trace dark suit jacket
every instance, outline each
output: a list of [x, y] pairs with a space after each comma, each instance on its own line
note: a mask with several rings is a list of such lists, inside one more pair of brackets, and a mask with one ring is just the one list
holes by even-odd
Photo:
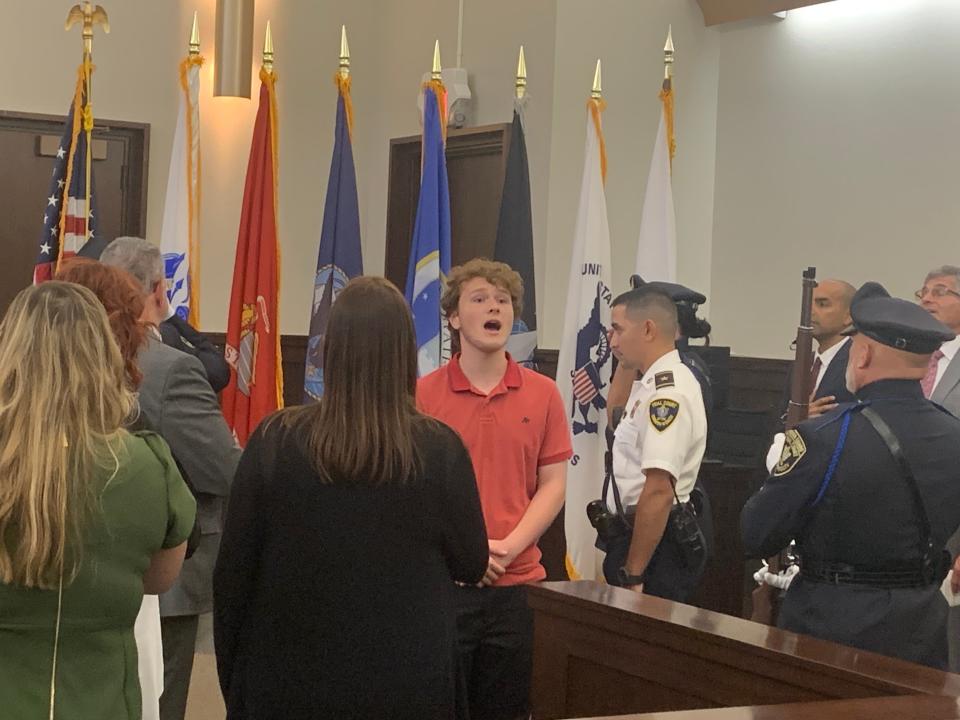
[[192, 557], [185, 561], [180, 576], [171, 590], [160, 596], [161, 616], [194, 615], [212, 610], [212, 574], [220, 539], [224, 509], [241, 451], [226, 423], [216, 397], [197, 358], [169, 347], [151, 336], [136, 358], [144, 377], [139, 389], [140, 421], [144, 427], [160, 434], [188, 475], [197, 496], [197, 516], [201, 531], [200, 544]]
[[[814, 394], [814, 400], [831, 395], [835, 397], [837, 403], [845, 403], [855, 401], [854, 395], [847, 390], [845, 378], [846, 368], [849, 359], [850, 341], [846, 340], [829, 363], [821, 381]], [[789, 407], [790, 393], [790, 385], [792, 377], [793, 363], [791, 363], [787, 376], [782, 399], [780, 420], [774, 425], [774, 432], [784, 432], [784, 420]]]
[[230, 369], [224, 357], [223, 351], [215, 345], [201, 333], [184, 320], [175, 314], [171, 318], [161, 323], [159, 328], [164, 344], [198, 358], [203, 366], [208, 380], [215, 393], [219, 393], [230, 381]]
[[815, 399], [833, 395], [837, 403], [854, 402], [854, 396], [846, 387], [845, 373], [849, 357], [850, 341], [845, 339], [842, 345], [828, 365], [821, 381], [815, 392]]

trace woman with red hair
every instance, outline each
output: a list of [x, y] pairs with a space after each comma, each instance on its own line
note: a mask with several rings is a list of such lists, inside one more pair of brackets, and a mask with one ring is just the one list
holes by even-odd
[[[55, 279], [84, 286], [92, 291], [104, 306], [112, 332], [120, 349], [129, 390], [136, 392], [142, 379], [142, 374], [137, 364], [136, 358], [147, 337], [148, 327], [140, 318], [144, 308], [144, 300], [136, 280], [126, 271], [90, 259], [76, 257], [63, 263]], [[138, 665], [142, 702], [142, 720], [159, 720], [159, 698], [163, 688], [163, 658], [158, 596], [145, 594], [134, 628], [138, 654]]]
[[147, 336], [147, 326], [140, 319], [144, 306], [143, 297], [135, 279], [128, 273], [116, 267], [108, 266], [91, 259], [76, 257], [63, 263], [55, 279], [84, 286], [93, 291], [105, 308], [112, 332], [120, 348], [123, 359], [125, 372], [132, 390], [136, 390], [143, 378], [136, 361], [136, 357]]

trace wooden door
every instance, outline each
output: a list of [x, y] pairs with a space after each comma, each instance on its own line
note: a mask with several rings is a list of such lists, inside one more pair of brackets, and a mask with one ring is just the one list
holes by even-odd
[[[42, 221], [54, 159], [50, 154], [55, 151], [63, 130], [64, 117], [0, 111], [0, 249], [0, 317], [15, 295], [31, 282], [42, 228]], [[136, 123], [98, 120], [93, 133], [93, 148], [98, 234], [109, 239], [122, 235], [143, 236], [145, 232], [149, 125]]]
[[[451, 211], [451, 265], [455, 266], [477, 256], [493, 258], [511, 124], [498, 124], [448, 131], [446, 154]], [[404, 291], [420, 185], [421, 136], [391, 139], [385, 260], [385, 276]]]

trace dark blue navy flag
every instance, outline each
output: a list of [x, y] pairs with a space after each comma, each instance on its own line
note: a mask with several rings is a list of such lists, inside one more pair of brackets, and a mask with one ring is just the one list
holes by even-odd
[[446, 116], [446, 93], [440, 81], [431, 81], [424, 86], [424, 117], [422, 147], [422, 168], [420, 192], [409, 261], [405, 296], [412, 310], [418, 350], [418, 368], [420, 376], [428, 374], [446, 362], [450, 356], [449, 329], [439, 307], [445, 279], [451, 268], [451, 245], [449, 192], [446, 166], [443, 126]]
[[80, 75], [54, 162], [48, 197], [45, 201], [44, 219], [34, 274], [34, 284], [49, 280], [54, 276], [60, 261], [78, 254], [89, 255], [90, 248], [99, 243], [96, 233], [96, 218], [93, 191], [94, 186], [92, 167], [90, 171], [91, 188], [89, 213], [87, 206], [87, 166], [88, 152], [84, 121], [86, 102], [84, 68]]
[[515, 318], [512, 332], [507, 348], [516, 361], [531, 364], [537, 344], [536, 301], [533, 237], [529, 172], [522, 112], [522, 101], [518, 100], [515, 107], [508, 151], [494, 254], [494, 259], [510, 265], [522, 278], [524, 290], [522, 315]]
[[352, 107], [350, 97], [350, 78], [338, 74], [336, 78], [339, 90], [336, 115], [335, 139], [326, 196], [315, 282], [304, 381], [304, 402], [318, 400], [323, 395], [323, 341], [331, 308], [338, 294], [349, 280], [362, 274], [362, 255], [356, 179], [351, 140], [352, 124]]

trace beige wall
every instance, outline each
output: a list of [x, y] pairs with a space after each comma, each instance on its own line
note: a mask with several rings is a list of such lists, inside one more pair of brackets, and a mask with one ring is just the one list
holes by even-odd
[[740, 23], [719, 28], [720, 68], [715, 216], [713, 243], [711, 317], [718, 342], [731, 345], [739, 355], [787, 356], [799, 313], [800, 272], [805, 265], [817, 265], [819, 277], [839, 276], [857, 284], [871, 278], [883, 282], [894, 293], [908, 298], [931, 266], [960, 261], [960, 142], [956, 141], [960, 118], [960, 4], [953, 0], [841, 0], [788, 13], [787, 19]]
[[559, 346], [572, 242], [583, 164], [586, 110], [597, 57], [602, 58], [603, 94], [608, 106], [603, 118], [608, 157], [606, 196], [611, 237], [614, 291], [625, 290], [634, 267], [644, 193], [661, 106], [657, 97], [663, 77], [662, 50], [668, 26], [672, 24], [676, 51], [675, 73], [677, 154], [673, 168], [678, 240], [678, 279], [709, 294], [717, 77], [715, 32], [705, 28], [696, 0], [594, 0], [590, 2], [560, 0], [557, 4], [556, 58], [547, 243], [545, 262], [548, 279], [540, 337], [543, 347]]
[[[95, 42], [94, 109], [95, 117], [151, 123], [151, 160], [148, 181], [148, 232], [154, 237], [158, 236], [176, 112], [177, 84], [176, 67], [181, 51], [176, 40], [181, 23], [175, 4], [140, 1], [113, 3], [110, 8], [111, 35], [103, 35], [98, 29]], [[63, 115], [67, 112], [74, 88], [81, 47], [80, 30], [76, 25], [69, 35], [62, 30], [70, 3], [44, 0], [40, 2], [3, 2], [5, 58], [23, 58], [0, 79], [0, 109]], [[184, 22], [184, 44], [190, 26]]]
[[[280, 226], [282, 253], [281, 328], [288, 333], [306, 333], [333, 134], [335, 95], [332, 79], [337, 63], [340, 24], [348, 25], [354, 83], [355, 147], [365, 267], [369, 273], [383, 272], [389, 139], [419, 132], [416, 95], [422, 73], [430, 70], [434, 38], [439, 38], [444, 66], [455, 65], [458, 5], [455, 0], [418, 0], [412, 2], [305, 0], [257, 0], [254, 34], [257, 58], [267, 18], [271, 20], [276, 49], [280, 127]], [[215, 0], [178, 0], [174, 3], [130, 0], [108, 6], [113, 33], [96, 37], [95, 113], [99, 117], [151, 123], [150, 163], [147, 235], [158, 239], [177, 101], [176, 65], [183, 52], [194, 8], [198, 10], [206, 65], [203, 71], [201, 97], [203, 172], [201, 275], [202, 326], [212, 331], [225, 329], [241, 197], [259, 84], [254, 71], [253, 101], [212, 97]], [[524, 42], [530, 77], [529, 140], [535, 224], [545, 229], [553, 86], [555, 5], [552, 0], [466, 2], [462, 54], [476, 99], [476, 124], [510, 121], [517, 50]], [[8, 56], [31, 56], [30, 70], [6, 77], [0, 87], [0, 109], [63, 114], [68, 106], [80, 39], [59, 34], [69, 3], [13, 2], [11, 26], [24, 30], [9, 37]], [[540, 285], [545, 284], [542, 262], [538, 267]], [[545, 235], [537, 236], [542, 254]]]
[[[677, 49], [676, 78], [677, 155], [674, 166], [680, 280], [708, 293], [716, 343], [731, 344], [738, 354], [785, 356], [796, 319], [799, 269], [808, 264], [855, 282], [877, 278], [901, 295], [909, 294], [929, 266], [957, 259], [958, 189], [960, 106], [960, 3], [950, 0], [841, 0], [791, 12], [785, 21], [758, 20], [706, 29], [695, 0], [466, 0], [462, 63], [470, 69], [477, 124], [508, 121], [517, 46], [524, 42], [530, 74], [528, 128], [536, 242], [541, 346], [559, 345], [574, 219], [583, 158], [585, 107], [596, 57], [604, 61], [605, 131], [611, 160], [607, 187], [616, 289], [622, 289], [633, 262], [648, 165], [658, 118], [663, 35], [671, 22]], [[455, 64], [457, 0], [356, 0], [257, 0], [257, 47], [269, 15], [276, 41], [280, 122], [280, 223], [283, 258], [281, 326], [286, 333], [306, 332], [332, 138], [335, 94], [332, 85], [340, 23], [347, 23], [353, 55], [356, 159], [366, 270], [378, 274], [383, 268], [389, 138], [418, 132], [415, 95], [421, 74], [429, 68], [433, 39], [439, 37], [445, 65]], [[128, 1], [109, 7], [113, 33], [97, 38], [96, 116], [151, 123], [148, 236], [158, 238], [177, 98], [176, 70], [194, 7], [199, 8], [206, 64], [202, 100], [204, 171], [202, 274], [203, 327], [224, 329], [244, 175], [256, 102], [212, 97], [214, 0]], [[80, 39], [59, 34], [68, 3], [11, 2], [7, 54], [32, 60], [0, 82], [0, 109], [63, 114], [70, 95]]]

